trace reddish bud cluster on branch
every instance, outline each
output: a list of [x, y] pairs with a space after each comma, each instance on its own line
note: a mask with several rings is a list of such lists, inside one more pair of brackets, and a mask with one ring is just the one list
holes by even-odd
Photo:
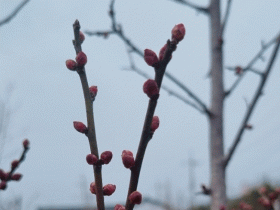
[[114, 210], [125, 210], [125, 207], [123, 205], [117, 204], [114, 208]]
[[258, 203], [262, 205], [264, 207], [269, 209], [270, 207], [271, 209], [276, 199], [278, 199], [278, 198], [280, 194], [280, 188], [277, 188], [273, 191], [269, 192], [267, 188], [265, 187], [261, 187], [258, 192], [261, 196], [262, 197], [258, 198]]
[[[75, 61], [76, 60], [76, 62], [73, 60], [70, 59], [66, 60], [66, 67], [70, 70], [74, 71], [78, 69], [78, 67], [81, 68], [85, 67], [84, 66], [87, 62], [87, 57], [85, 53], [81, 51], [76, 55]], [[80, 33], [80, 39], [83, 38]]]
[[89, 165], [94, 165], [98, 162], [98, 158], [93, 154], [89, 154], [86, 156], [86, 160]]
[[122, 155], [122, 160], [123, 164], [125, 167], [126, 168], [130, 168], [134, 166], [135, 165], [135, 161], [133, 155], [133, 153], [131, 151], [127, 150], [123, 150]]
[[[103, 189], [103, 195], [109, 196], [113, 194], [114, 193], [116, 189], [116, 185], [110, 184], [108, 184], [104, 186]], [[92, 182], [90, 185], [90, 189], [88, 190], [90, 190], [92, 194], [96, 194], [96, 187], [95, 182]]]

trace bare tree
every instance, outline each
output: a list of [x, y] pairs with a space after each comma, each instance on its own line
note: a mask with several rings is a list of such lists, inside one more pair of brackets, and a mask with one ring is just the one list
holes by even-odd
[[[263, 89], [274, 63], [279, 49], [280, 39], [280, 34], [278, 34], [266, 44], [262, 44], [262, 48], [260, 50], [245, 67], [236, 66], [232, 67], [227, 67], [228, 70], [234, 70], [238, 76], [236, 80], [227, 91], [224, 86], [224, 73], [225, 69], [223, 61], [223, 46], [224, 34], [228, 21], [232, 3], [232, 0], [227, 0], [226, 8], [223, 15], [220, 6], [221, 0], [209, 0], [208, 6], [204, 7], [185, 0], [171, 0], [174, 2], [194, 9], [208, 17], [210, 22], [210, 70], [209, 75], [211, 82], [211, 96], [210, 107], [207, 107], [203, 100], [192, 91], [182, 82], [166, 70], [165, 76], [186, 93], [188, 98], [179, 94], [166, 86], [162, 85], [162, 88], [173, 96], [196, 109], [207, 117], [209, 123], [210, 133], [209, 138], [211, 186], [211, 210], [217, 210], [222, 206], [226, 206], [227, 202], [226, 189], [226, 170], [229, 163], [239, 144], [246, 129], [250, 129], [249, 120], [260, 96], [262, 96]], [[235, 137], [229, 150], [225, 154], [224, 147], [224, 103], [242, 80], [248, 71], [260, 75], [260, 81], [252, 100], [248, 104], [246, 112]], [[132, 52], [144, 58], [144, 54], [124, 33], [121, 24], [117, 23], [115, 14], [114, 5], [115, 1], [111, 0], [109, 15], [113, 26], [108, 30], [102, 31], [84, 31], [88, 36], [99, 36], [106, 37], [109, 35], [117, 35], [127, 46], [130, 59], [130, 70], [134, 71], [144, 77], [149, 78], [149, 76], [137, 67], [133, 61], [131, 55]], [[254, 64], [261, 58], [265, 51], [274, 45], [274, 49], [267, 63], [267, 67], [260, 71], [253, 68]]]

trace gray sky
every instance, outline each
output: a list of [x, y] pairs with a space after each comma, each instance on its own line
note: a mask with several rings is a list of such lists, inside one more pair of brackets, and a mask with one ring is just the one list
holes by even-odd
[[[0, 28], [0, 56], [1, 70], [0, 97], [4, 98], [7, 85], [11, 83], [16, 87], [12, 97], [14, 107], [18, 107], [12, 118], [10, 134], [15, 138], [5, 146], [5, 158], [1, 163], [1, 168], [8, 169], [11, 161], [21, 154], [21, 141], [26, 137], [30, 139], [31, 147], [24, 162], [17, 171], [24, 175], [20, 183], [9, 183], [7, 191], [0, 193], [5, 199], [22, 194], [25, 210], [30, 199], [39, 196], [29, 209], [47, 205], [80, 205], [83, 201], [80, 186], [81, 175], [85, 176], [89, 184], [93, 179], [92, 167], [87, 165], [85, 158], [89, 151], [87, 138], [73, 129], [73, 121], [86, 121], [85, 108], [81, 86], [78, 75], [65, 67], [65, 60], [75, 58], [75, 52], [72, 44], [73, 34], [72, 23], [78, 18], [83, 30], [110, 30], [111, 23], [108, 14], [110, 0], [88, 1], [60, 0], [62, 1], [31, 0], [25, 8], [8, 24]], [[106, 197], [105, 202], [112, 204], [126, 200], [130, 171], [124, 168], [121, 161], [121, 150], [128, 149], [136, 153], [148, 103], [148, 99], [141, 89], [146, 80], [133, 72], [120, 70], [129, 65], [125, 45], [117, 36], [111, 36], [107, 39], [86, 36], [82, 50], [87, 54], [88, 60], [86, 67], [89, 84], [98, 86], [98, 95], [94, 103], [95, 119], [99, 152], [110, 150], [114, 153], [112, 163], [103, 167], [103, 183], [116, 184], [117, 190], [112, 196]], [[125, 34], [142, 50], [147, 48], [158, 52], [169, 37], [174, 24], [184, 23], [186, 30], [186, 38], [179, 44], [167, 69], [195, 92], [205, 103], [209, 105], [209, 81], [206, 77], [209, 67], [209, 25], [208, 18], [202, 14], [197, 15], [195, 11], [167, 0], [141, 1], [117, 0], [115, 5], [117, 21], [121, 23]], [[208, 126], [205, 116], [165, 92], [161, 91], [156, 112], [160, 119], [160, 126], [148, 146], [144, 160], [138, 190], [146, 196], [162, 199], [162, 195], [155, 190], [155, 183], [170, 183], [171, 199], [176, 205], [176, 194], [180, 193], [188, 200], [188, 170], [184, 163], [191, 154], [199, 163], [196, 169], [196, 187], [198, 192], [201, 183], [209, 184]], [[232, 197], [240, 194], [245, 183], [250, 185], [259, 184], [265, 175], [275, 181], [279, 181], [279, 153], [280, 145], [278, 132], [280, 127], [279, 96], [280, 60], [278, 55], [267, 85], [250, 121], [255, 129], [247, 131], [230, 164], [227, 173], [227, 193]], [[246, 65], [261, 48], [261, 40], [268, 41], [278, 33], [280, 19], [279, 12], [280, 2], [276, 0], [266, 1], [247, 1], [235, 0], [233, 4], [225, 36], [225, 66]], [[244, 97], [250, 100], [259, 82], [259, 77], [249, 72], [231, 97], [225, 102], [225, 150], [231, 145], [246, 109]], [[1, 0], [0, 19], [6, 17], [20, 1], [7, 1]], [[153, 68], [147, 66], [143, 59], [134, 54], [137, 66], [152, 76]], [[225, 76], [225, 86], [229, 88], [236, 78], [235, 73], [226, 71]], [[185, 94], [165, 77], [164, 84], [183, 94]], [[255, 69], [264, 70], [265, 64], [260, 61], [255, 65]], [[209, 200], [198, 196], [195, 203], [205, 202]], [[200, 0], [201, 5], [207, 5], [207, 0]], [[272, 51], [270, 50], [265, 55], [266, 61]], [[87, 186], [85, 192], [90, 193]]]

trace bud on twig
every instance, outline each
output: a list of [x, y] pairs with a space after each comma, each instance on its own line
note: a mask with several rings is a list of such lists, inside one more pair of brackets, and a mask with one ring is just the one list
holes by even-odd
[[114, 208], [114, 210], [125, 210], [125, 207], [123, 205], [117, 204]]
[[159, 62], [158, 58], [155, 52], [151, 50], [147, 49], [145, 49], [144, 52], [144, 59], [146, 63], [150, 66], [154, 66], [155, 64]]
[[22, 174], [16, 173], [12, 175], [11, 179], [17, 181], [18, 181], [22, 178]]
[[123, 150], [122, 155], [122, 160], [123, 164], [125, 167], [126, 168], [130, 168], [134, 166], [135, 165], [135, 161], [133, 155], [133, 153], [131, 151], [127, 150]]
[[3, 180], [0, 184], [0, 190], [5, 190], [7, 186], [6, 182], [4, 181]]
[[90, 185], [89, 191], [90, 190], [92, 194], [96, 194], [96, 187], [95, 182], [92, 182]]
[[68, 69], [73, 71], [77, 69], [77, 63], [73, 60], [70, 59], [66, 60], [66, 66]]
[[[165, 52], [167, 48], [167, 44], [165, 44], [161, 49], [159, 53], [159, 61], [162, 61], [164, 57]], [[172, 54], [170, 58], [171, 60], [172, 56]]]
[[12, 169], [16, 168], [19, 164], [19, 160], [14, 160], [11, 164]]
[[98, 91], [97, 86], [91, 86], [90, 88], [89, 86], [90, 95], [92, 99], [93, 100], [94, 100], [96, 96]]
[[86, 126], [81, 122], [77, 121], [74, 121], [73, 123], [74, 127], [78, 132], [82, 133], [87, 134], [88, 130]]
[[27, 149], [28, 148], [30, 143], [28, 139], [26, 139], [23, 141], [23, 145], [24, 149]]
[[154, 132], [159, 126], [159, 120], [158, 116], [154, 116], [152, 120], [151, 127], [151, 131]]
[[129, 196], [129, 199], [132, 205], [133, 204], [140, 204], [142, 201], [142, 194], [140, 192], [136, 191], [132, 192]]
[[111, 160], [113, 155], [111, 151], [105, 151], [101, 154], [100, 158], [103, 162], [104, 164], [108, 164]]
[[87, 57], [85, 53], [81, 51], [77, 54], [76, 59], [76, 61], [78, 66], [83, 67], [87, 62]]
[[110, 184], [108, 184], [104, 186], [103, 189], [103, 195], [107, 195], [108, 196], [112, 195], [115, 191], [116, 189], [116, 185]]
[[144, 93], [146, 93], [147, 94], [149, 98], [153, 98], [152, 97], [159, 94], [159, 91], [156, 81], [151, 79], [149, 79], [144, 83], [143, 88]]
[[7, 177], [5, 172], [1, 169], [0, 170], [0, 178], [2, 181], [7, 179], [5, 178]]
[[85, 37], [83, 33], [83, 32], [80, 31], [79, 34], [79, 38], [82, 43], [85, 39]]
[[98, 159], [94, 154], [89, 154], [86, 156], [86, 160], [89, 165], [95, 165], [97, 163]]
[[178, 42], [179, 42], [184, 38], [185, 34], [185, 28], [183, 24], [181, 23], [182, 24], [175, 25], [173, 29], [172, 30], [172, 39], [177, 41]]

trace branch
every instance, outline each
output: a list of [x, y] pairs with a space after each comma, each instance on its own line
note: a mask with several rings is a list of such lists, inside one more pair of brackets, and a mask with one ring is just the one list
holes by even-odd
[[[97, 158], [99, 157], [96, 136], [94, 121], [93, 110], [93, 105], [89, 90], [89, 87], [85, 70], [84, 66], [82, 66], [81, 69], [77, 69], [77, 73], [79, 74], [83, 90], [86, 108], [87, 119], [88, 127], [87, 125], [88, 130], [87, 135], [89, 141], [91, 152], [91, 154], [94, 154]], [[104, 202], [103, 189], [102, 180], [102, 176], [101, 172], [102, 166], [100, 165], [94, 165], [93, 167], [95, 179], [96, 189], [96, 198], [98, 210], [105, 210]], [[74, 38], [73, 43], [76, 53], [77, 55], [82, 49], [81, 47], [82, 41], [80, 38], [80, 25], [78, 20], [76, 20], [73, 25], [74, 34], [75, 40]]]
[[209, 14], [209, 8], [202, 7], [189, 2], [184, 0], [171, 0], [177, 3], [183, 4], [183, 5], [191, 7], [193, 9], [198, 10], [196, 11], [201, 12], [205, 14]]
[[268, 76], [271, 71], [273, 65], [279, 49], [280, 43], [280, 34], [277, 39], [277, 41], [276, 45], [272, 54], [266, 70], [263, 75], [260, 82], [259, 87], [258, 87], [254, 97], [249, 107], [241, 124], [241, 126], [238, 132], [233, 144], [229, 150], [228, 154], [225, 156], [224, 161], [224, 167], [226, 167], [227, 166], [241, 139], [241, 137], [246, 127], [248, 121], [251, 116], [252, 113], [259, 98], [262, 94], [263, 88], [266, 82]]
[[[109, 13], [112, 23], [112, 29], [111, 34], [115, 34], [119, 36], [124, 42], [126, 45], [130, 47], [132, 53], [133, 52], [134, 52], [143, 58], [144, 58], [144, 54], [142, 50], [141, 50], [137, 47], [124, 35], [120, 25], [117, 25], [115, 17], [114, 4], [114, 0], [112, 0], [110, 5], [110, 9]], [[165, 72], [165, 76], [173, 82], [178, 86], [192, 98], [202, 107], [203, 112], [210, 116], [211, 114], [207, 107], [194, 93], [181, 82], [177, 79], [171, 74], [169, 72]], [[97, 35], [98, 33], [99, 32], [95, 32], [85, 31], [86, 34], [91, 36], [92, 35]], [[101, 32], [99, 33], [103, 33], [105, 32]]]
[[221, 35], [222, 35], [227, 24], [230, 11], [230, 7], [231, 7], [232, 0], [228, 0], [227, 3], [227, 5], [225, 14], [224, 19], [221, 26]]
[[231, 88], [225, 92], [225, 97], [228, 97], [233, 91], [237, 86], [248, 70], [248, 69], [252, 69], [252, 66], [260, 59], [262, 59], [262, 57], [265, 51], [273, 44], [278, 41], [278, 36], [279, 38], [280, 34], [279, 34], [276, 36], [266, 44], [262, 44], [262, 48], [261, 49], [253, 58], [247, 65], [243, 70], [244, 71], [242, 75], [239, 76], [233, 84]]
[[2, 20], [0, 22], [0, 27], [5, 24], [6, 24], [12, 20], [17, 14], [29, 1], [30, 0], [25, 0], [21, 2], [15, 9], [12, 13]]

